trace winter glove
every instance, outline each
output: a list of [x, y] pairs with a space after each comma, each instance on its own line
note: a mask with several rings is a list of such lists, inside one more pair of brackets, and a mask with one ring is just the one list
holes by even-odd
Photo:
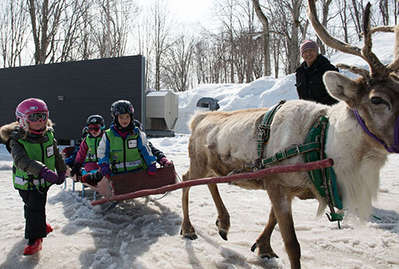
[[66, 172], [64, 171], [65, 172], [61, 172], [58, 174], [58, 178], [56, 184], [58, 185], [62, 185], [60, 184], [64, 183], [66, 176]]
[[165, 167], [169, 167], [173, 165], [174, 164], [165, 157], [162, 157], [159, 162], [161, 165], [161, 166]]
[[147, 174], [151, 176], [154, 176], [155, 175], [157, 170], [155, 161], [154, 163], [150, 165], [147, 169]]
[[96, 186], [99, 181], [103, 178], [103, 176], [101, 172], [97, 171], [96, 173], [89, 173], [85, 175], [82, 177], [82, 181], [83, 183], [87, 183], [93, 186]]
[[41, 177], [48, 182], [53, 183], [57, 183], [58, 181], [58, 176], [55, 172], [51, 170], [46, 167], [43, 167], [40, 172], [40, 177]]
[[21, 128], [18, 127], [16, 128], [11, 132], [10, 137], [11, 138], [15, 140], [17, 140], [23, 138], [25, 135], [25, 131]]
[[71, 175], [72, 177], [76, 175], [79, 176], [81, 175], [80, 168], [81, 170], [82, 164], [80, 163], [75, 163], [73, 167], [72, 166]]
[[110, 164], [104, 163], [103, 163], [98, 166], [100, 166], [102, 175], [108, 178], [112, 177], [111, 176], [111, 171], [109, 165]]

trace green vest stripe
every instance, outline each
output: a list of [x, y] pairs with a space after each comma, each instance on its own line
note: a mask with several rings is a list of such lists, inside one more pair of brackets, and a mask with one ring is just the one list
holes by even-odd
[[88, 134], [86, 137], [86, 143], [88, 147], [87, 153], [86, 154], [85, 163], [90, 162], [98, 162], [97, 151], [99, 144], [101, 140], [101, 136], [99, 137], [90, 137]]
[[146, 168], [146, 164], [137, 147], [138, 139], [138, 134], [133, 135], [129, 134], [124, 140], [122, 137], [115, 135], [112, 130], [109, 129], [105, 132], [109, 140], [110, 148], [110, 154], [109, 158], [113, 173], [119, 173], [131, 171], [138, 169]]
[[[23, 145], [25, 150], [27, 154], [30, 159], [38, 161], [46, 165], [51, 170], [55, 171], [55, 156], [53, 147], [54, 135], [51, 131], [47, 131], [48, 141], [43, 143], [32, 143], [25, 140], [19, 139], [18, 142]], [[51, 186], [51, 183], [47, 182], [43, 179], [39, 177], [35, 177], [29, 174], [21, 169], [15, 167], [15, 164], [13, 167], [13, 184], [16, 189], [26, 190], [30, 190], [34, 188], [34, 186], [41, 187], [47, 187]]]

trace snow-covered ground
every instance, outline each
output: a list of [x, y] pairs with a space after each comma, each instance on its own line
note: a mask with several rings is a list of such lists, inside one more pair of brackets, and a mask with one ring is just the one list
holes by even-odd
[[[23, 204], [18, 194], [12, 187], [11, 170], [11, 157], [1, 144], [0, 149], [0, 236], [0, 268], [134, 268], [142, 269], [165, 268], [181, 269], [190, 268], [201, 269], [214, 268], [223, 269], [244, 268], [289, 268], [289, 261], [277, 226], [272, 238], [272, 246], [280, 258], [269, 260], [259, 258], [249, 250], [257, 237], [263, 230], [269, 214], [270, 202], [265, 191], [250, 191], [226, 184], [220, 184], [221, 195], [231, 216], [231, 228], [226, 242], [219, 236], [215, 224], [217, 213], [206, 185], [193, 187], [190, 192], [190, 216], [199, 238], [193, 241], [183, 239], [180, 235], [181, 215], [181, 191], [177, 190], [165, 196], [158, 195], [121, 202], [114, 209], [106, 210], [107, 205], [91, 207], [92, 192], [87, 191], [84, 200], [80, 195], [80, 186], [76, 185], [76, 191], [72, 192], [72, 185], [69, 179], [66, 190], [59, 186], [53, 186], [49, 192], [47, 208], [47, 219], [55, 229], [44, 241], [42, 251], [37, 255], [26, 257], [21, 254], [26, 241], [23, 237], [24, 229]], [[360, 224], [354, 216], [346, 216], [340, 230], [335, 223], [330, 223], [326, 217], [316, 218], [317, 201], [311, 200], [303, 201], [295, 200], [293, 204], [294, 219], [298, 238], [301, 245], [303, 268], [362, 268], [399, 268], [399, 155], [391, 155], [380, 176], [381, 183], [378, 200], [374, 202], [374, 211], [368, 222]], [[297, 99], [295, 88], [295, 75], [290, 75], [281, 79], [263, 78], [249, 84], [203, 85], [196, 89], [179, 94], [179, 119], [176, 130], [177, 134], [174, 138], [155, 138], [150, 140], [166, 153], [169, 159], [173, 160], [180, 176], [187, 170], [189, 162], [187, 151], [189, 133], [186, 122], [195, 111], [195, 105], [199, 98], [205, 96], [218, 98], [222, 110], [231, 110], [250, 107], [270, 106], [282, 99]], [[393, 34], [378, 34], [375, 43], [379, 49], [377, 53], [387, 64], [392, 58]], [[355, 57], [338, 54], [332, 58], [333, 63], [361, 64], [360, 60]]]

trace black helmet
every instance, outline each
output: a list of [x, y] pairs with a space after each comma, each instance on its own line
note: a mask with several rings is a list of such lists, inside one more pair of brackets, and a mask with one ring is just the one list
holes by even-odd
[[100, 125], [103, 130], [104, 126], [105, 128], [104, 119], [101, 115], [91, 115], [87, 118], [86, 125], [87, 126], [89, 126], [91, 124], [96, 124]]
[[130, 115], [133, 121], [134, 108], [130, 101], [124, 100], [117, 100], [119, 101], [115, 101], [111, 106], [110, 112], [113, 119], [117, 118], [118, 115], [123, 114], [130, 114]]

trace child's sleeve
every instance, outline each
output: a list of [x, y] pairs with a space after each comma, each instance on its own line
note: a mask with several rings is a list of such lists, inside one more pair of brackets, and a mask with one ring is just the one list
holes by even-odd
[[63, 158], [62, 157], [60, 153], [57, 144], [57, 142], [54, 138], [53, 145], [54, 152], [55, 158], [55, 167], [58, 174], [63, 173], [65, 173], [67, 169], [66, 165]]
[[11, 152], [12, 157], [14, 161], [14, 165], [18, 168], [36, 177], [40, 176], [40, 172], [45, 165], [42, 163], [38, 161], [30, 159], [27, 154], [24, 147], [18, 142], [14, 139], [10, 139], [9, 144]]
[[162, 151], [158, 149], [149, 141], [148, 140], [149, 149], [150, 147], [150, 152], [152, 152], [152, 153], [156, 158], [157, 162], [158, 162], [163, 158], [167, 156], [162, 152]]
[[86, 141], [86, 137], [81, 143], [79, 147], [79, 149], [76, 155], [74, 163], [78, 163], [82, 164], [86, 158], [87, 153], [88, 149], [88, 147]]
[[98, 164], [100, 165], [104, 163], [109, 164], [110, 148], [109, 141], [107, 137], [106, 133], [104, 133], [97, 149]]
[[145, 133], [136, 128], [139, 134], [138, 141], [138, 148], [145, 161], [147, 165], [148, 166], [152, 165], [156, 160], [155, 156], [153, 155], [149, 146], [147, 138]]

